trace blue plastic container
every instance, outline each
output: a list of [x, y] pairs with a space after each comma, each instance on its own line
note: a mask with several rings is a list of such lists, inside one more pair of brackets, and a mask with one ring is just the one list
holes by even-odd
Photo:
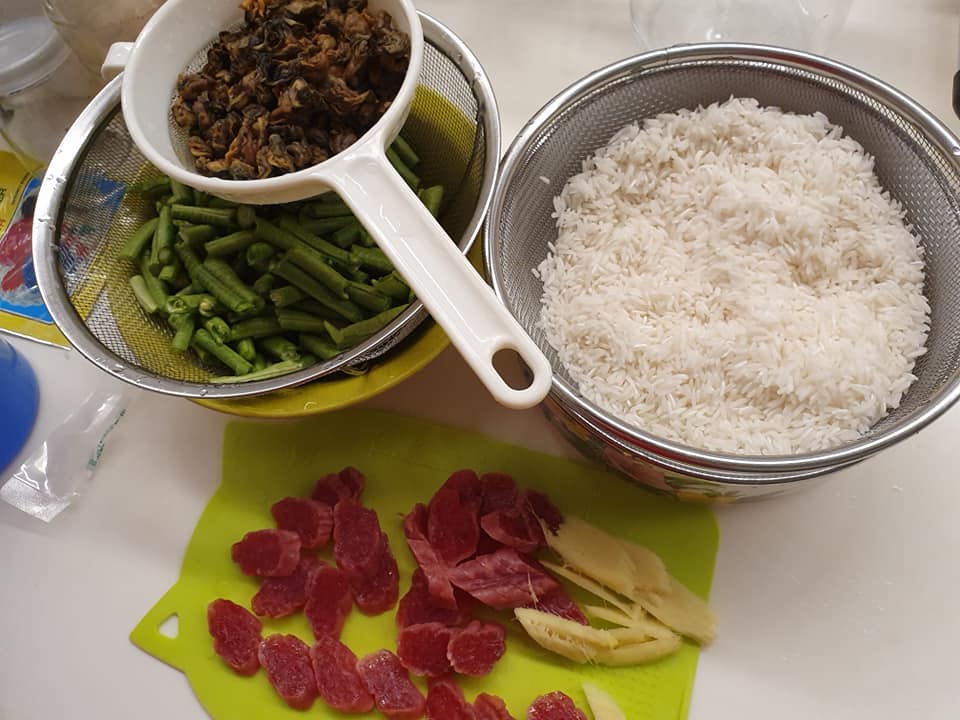
[[[0, 337], [0, 470], [5, 469], [17, 455], [28, 438], [36, 417], [38, 402], [38, 389], [36, 377], [30, 365], [6, 340]], [[0, 479], [5, 478], [5, 473]]]

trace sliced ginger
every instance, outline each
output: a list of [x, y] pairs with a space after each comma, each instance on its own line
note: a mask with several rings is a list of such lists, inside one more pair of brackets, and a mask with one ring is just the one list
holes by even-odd
[[582, 687], [591, 711], [595, 720], [626, 720], [626, 716], [611, 695], [605, 691], [589, 682], [583, 681]]
[[682, 639], [679, 635], [671, 633], [670, 637], [652, 639], [644, 642], [618, 646], [612, 649], [598, 651], [594, 659], [598, 663], [613, 666], [629, 666], [652, 662], [671, 654], [679, 649], [682, 643]]
[[583, 663], [594, 660], [599, 650], [609, 650], [617, 647], [618, 641], [605, 630], [591, 627], [545, 612], [528, 608], [516, 608], [515, 615], [529, 636], [542, 647], [576, 662]]

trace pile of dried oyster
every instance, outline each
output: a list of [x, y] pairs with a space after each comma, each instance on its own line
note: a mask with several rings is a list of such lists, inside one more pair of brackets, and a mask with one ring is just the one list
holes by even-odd
[[223, 32], [209, 49], [204, 67], [197, 73], [181, 73], [171, 111], [174, 119], [189, 135], [188, 143], [199, 173], [237, 180], [271, 177], [309, 167], [347, 148], [385, 113], [402, 84], [410, 56], [410, 36], [395, 29], [389, 13], [368, 9], [366, 0], [242, 0], [246, 22], [237, 30]]

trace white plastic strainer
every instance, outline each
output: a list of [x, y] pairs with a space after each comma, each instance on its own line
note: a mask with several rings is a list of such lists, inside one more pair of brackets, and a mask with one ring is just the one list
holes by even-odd
[[[183, 141], [183, 134], [172, 131], [169, 110], [179, 73], [194, 63], [220, 31], [234, 26], [244, 18], [236, 0], [168, 0], [147, 23], [134, 43], [113, 48], [107, 63], [123, 66], [122, 101], [124, 119], [132, 139], [149, 161], [165, 174], [194, 188], [231, 201], [256, 204], [273, 204], [301, 200], [331, 190], [341, 196], [396, 267], [492, 395], [503, 405], [520, 409], [538, 404], [550, 389], [551, 367], [541, 351], [512, 317], [387, 160], [385, 150], [402, 128], [415, 94], [423, 56], [424, 38], [419, 18], [410, 0], [371, 0], [370, 8], [390, 12], [396, 28], [410, 34], [410, 62], [404, 82], [387, 112], [352, 147], [313, 167], [272, 179], [234, 180], [206, 177], [182, 160], [176, 144]], [[502, 350], [515, 350], [530, 370], [531, 383], [524, 389], [511, 388], [493, 366], [494, 355]]]

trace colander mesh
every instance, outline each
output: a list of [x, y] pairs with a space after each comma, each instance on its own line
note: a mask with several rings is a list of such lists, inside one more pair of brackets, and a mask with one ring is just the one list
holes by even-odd
[[[136, 193], [125, 194], [129, 185], [160, 174], [140, 153], [128, 135], [119, 104], [98, 129], [69, 179], [55, 240], [61, 251], [57, 254], [59, 273], [71, 303], [91, 333], [102, 345], [141, 371], [179, 382], [204, 383], [224, 370], [202, 364], [193, 353], [179, 354], [170, 351], [171, 329], [163, 322], [142, 312], [127, 282], [135, 270], [130, 263], [117, 257], [124, 240], [154, 213]], [[427, 185], [442, 183], [446, 192], [439, 219], [446, 232], [465, 250], [473, 240], [468, 231], [478, 209], [487, 159], [487, 145], [481, 113], [486, 111], [458, 63], [427, 38], [419, 86], [402, 134], [417, 148], [423, 162], [417, 171]], [[350, 362], [354, 369], [385, 353], [410, 334], [428, 315], [418, 304], [365, 344], [366, 349]], [[335, 359], [317, 368], [324, 376], [346, 367]]]
[[568, 104], [540, 127], [497, 194], [504, 198], [502, 209], [488, 230], [489, 253], [499, 278], [497, 286], [509, 308], [551, 361], [555, 371], [573, 388], [577, 384], [566, 374], [538, 325], [542, 284], [531, 271], [543, 260], [557, 233], [551, 203], [569, 177], [581, 169], [581, 163], [624, 125], [661, 113], [726, 100], [732, 96], [755, 98], [762, 104], [800, 113], [821, 112], [864, 146], [876, 159], [875, 170], [883, 187], [901, 204], [924, 249], [926, 266], [925, 293], [933, 310], [926, 354], [918, 360], [914, 372], [917, 377], [897, 409], [879, 421], [867, 436], [879, 435], [922, 408], [958, 374], [960, 351], [960, 181], [955, 164], [921, 129], [886, 104], [843, 81], [768, 60], [725, 58], [682, 60], [614, 77]]

